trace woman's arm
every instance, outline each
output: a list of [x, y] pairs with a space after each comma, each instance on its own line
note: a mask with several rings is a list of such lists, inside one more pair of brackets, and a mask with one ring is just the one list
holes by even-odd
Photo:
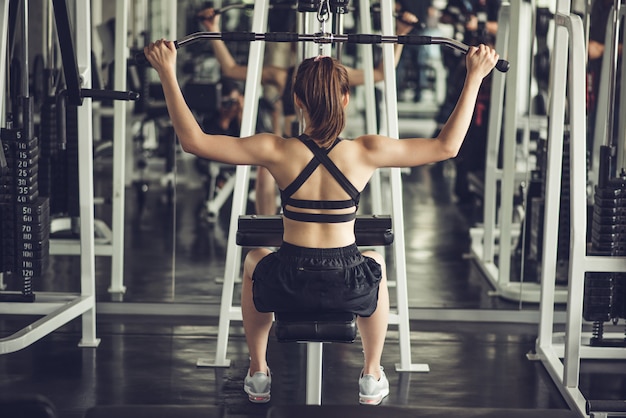
[[470, 47], [466, 58], [467, 70], [464, 87], [453, 111], [437, 138], [431, 139], [418, 138], [398, 140], [380, 136], [369, 136], [361, 137], [360, 140], [364, 146], [365, 160], [374, 167], [408, 167], [440, 161], [456, 156], [462, 144], [471, 123], [475, 105], [483, 78], [490, 73], [500, 57], [492, 48], [484, 45], [478, 47]]
[[[245, 81], [247, 78], [247, 66], [238, 64], [230, 52], [224, 41], [217, 39], [210, 39], [215, 56], [219, 63], [223, 76], [240, 81]], [[261, 80], [262, 84], [272, 84], [277, 86], [282, 90], [286, 78], [287, 70], [277, 67], [263, 67]], [[209, 32], [220, 32], [220, 27], [219, 23], [220, 15], [215, 13], [214, 8], [205, 9], [198, 13], [198, 16], [203, 18], [202, 23], [205, 29]]]
[[145, 56], [158, 74], [162, 84], [167, 107], [174, 129], [184, 151], [194, 154], [200, 157], [231, 164], [262, 165], [275, 160], [282, 138], [271, 134], [260, 134], [244, 138], [240, 138], [223, 135], [209, 135], [203, 132], [185, 101], [176, 76], [176, 61], [177, 51], [172, 41], [159, 40], [144, 48]]
[[[409, 12], [405, 11], [396, 21], [396, 35], [400, 36], [409, 34], [418, 20], [416, 16]], [[348, 74], [350, 85], [353, 86], [363, 85], [365, 83], [364, 70], [346, 67]], [[374, 69], [374, 82], [378, 82], [384, 80], [384, 62], [381, 60], [379, 64]], [[403, 49], [403, 44], [396, 43], [394, 46], [394, 67], [397, 66], [401, 57]]]

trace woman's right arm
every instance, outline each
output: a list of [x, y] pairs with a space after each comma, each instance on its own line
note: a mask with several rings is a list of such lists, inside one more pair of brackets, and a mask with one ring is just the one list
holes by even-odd
[[[230, 52], [224, 41], [217, 39], [210, 39], [212, 45], [215, 57], [220, 65], [222, 75], [233, 80], [244, 81], [247, 79], [247, 66], [238, 64]], [[286, 77], [286, 70], [275, 67], [263, 67], [261, 80], [262, 84], [272, 84], [277, 85], [282, 89], [284, 82], [283, 78], [287, 78]], [[205, 9], [198, 13], [198, 17], [203, 17], [202, 24], [207, 31], [216, 33], [220, 32], [220, 28], [219, 21], [220, 17], [213, 8]], [[282, 78], [283, 73], [285, 74]]]
[[[211, 39], [210, 41], [212, 45], [215, 56], [219, 63], [221, 68], [222, 74], [226, 77], [236, 80], [242, 81], [246, 80], [247, 74], [247, 67], [237, 64], [223, 40]], [[198, 13], [198, 16], [204, 18], [201, 23], [208, 32], [220, 32], [219, 18], [220, 18], [213, 8], [205, 9]]]

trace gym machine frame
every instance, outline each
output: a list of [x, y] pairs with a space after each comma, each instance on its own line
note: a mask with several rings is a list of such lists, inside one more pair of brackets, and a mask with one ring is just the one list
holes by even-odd
[[[99, 340], [96, 336], [95, 313], [95, 275], [93, 181], [92, 130], [92, 109], [91, 100], [87, 99], [78, 108], [78, 133], [82, 139], [79, 143], [79, 151], [80, 239], [81, 260], [80, 267], [80, 294], [68, 294], [39, 292], [39, 302], [27, 303], [0, 303], [0, 314], [44, 315], [43, 317], [8, 337], [0, 339], [0, 354], [14, 352], [26, 347], [74, 319], [82, 317], [82, 338], [79, 344], [82, 347], [98, 347]], [[77, 1], [75, 14], [77, 27], [83, 35], [77, 37], [76, 60], [83, 86], [88, 89], [91, 85], [91, 63], [90, 46], [91, 40], [90, 21], [90, 8], [87, 2]], [[3, 57], [7, 57], [8, 11], [9, 0], [0, 0], [1, 36], [0, 51]], [[68, 16], [65, 0], [53, 0], [55, 11]], [[6, 92], [5, 78], [7, 62], [0, 66], [0, 91]], [[23, 7], [27, 11], [27, 1], [23, 0]], [[3, 112], [4, 97], [0, 108]]]
[[[519, 98], [528, 91], [530, 75], [522, 72], [519, 66], [514, 66], [506, 77], [501, 74], [493, 73], [486, 156], [483, 217], [483, 225], [470, 228], [472, 256], [489, 282], [495, 289], [494, 294], [509, 300], [517, 301], [540, 302], [540, 284], [533, 282], [524, 282], [522, 277], [519, 282], [510, 281], [512, 248], [513, 239], [519, 236], [520, 225], [513, 222], [514, 209], [513, 204], [516, 184], [526, 179], [526, 171], [517, 171], [516, 153], [520, 146], [527, 158], [529, 146], [528, 123], [545, 125], [545, 119], [533, 118], [530, 114], [520, 115]], [[530, 27], [522, 27], [521, 22], [526, 20], [520, 17], [534, 12], [531, 5], [524, 2], [516, 1], [501, 4], [498, 20], [499, 24], [496, 39], [496, 49], [519, 62], [528, 62], [529, 57], [525, 56], [521, 37], [533, 32]], [[565, 302], [565, 289], [558, 289], [557, 294], [557, 302]], [[523, 130], [522, 144], [516, 144], [519, 130]], [[497, 167], [501, 145], [502, 147], [502, 168]], [[497, 208], [498, 192], [501, 204]], [[499, 262], [494, 261], [497, 252]], [[521, 18], [512, 19], [511, 15]], [[505, 89], [509, 94], [504, 97]]]
[[[229, 230], [229, 240], [226, 257], [226, 268], [221, 303], [216, 356], [215, 361], [199, 359], [197, 366], [229, 367], [230, 361], [226, 357], [229, 329], [231, 320], [241, 320], [241, 308], [233, 305], [234, 284], [240, 273], [242, 251], [235, 241], [239, 216], [245, 213], [245, 200], [250, 168], [249, 166], [238, 166], [236, 170], [236, 179]], [[402, 225], [401, 182], [399, 169], [392, 169], [391, 184], [394, 201], [392, 218], [395, 224], [394, 254], [396, 258], [398, 305], [398, 313], [390, 315], [390, 323], [399, 325], [401, 362], [395, 366], [400, 371], [428, 371], [428, 365], [411, 364], [410, 336], [406, 287], [405, 255], [403, 250], [404, 238]], [[253, 134], [254, 127], [252, 123], [255, 119], [257, 91], [260, 84], [261, 62], [264, 46], [262, 42], [251, 44], [249, 59], [241, 135], [246, 136]], [[393, 44], [384, 45], [383, 53], [386, 87], [387, 109], [389, 122], [390, 136], [397, 136], [397, 110], [393, 104], [396, 98], [395, 77], [395, 70], [393, 58]], [[255, 3], [252, 27], [254, 32], [262, 31], [267, 21], [267, 0]], [[385, 34], [393, 31], [392, 11], [390, 2], [384, 2], [382, 9], [382, 29]], [[308, 355], [311, 362], [318, 363], [321, 358], [321, 346], [312, 348]], [[315, 404], [314, 394], [307, 393], [307, 400]]]
[[[113, 294], [125, 294], [124, 277], [124, 233], [126, 154], [126, 113], [127, 105], [125, 100], [115, 100], [113, 104], [113, 155], [112, 198], [112, 224], [110, 228], [103, 220], [94, 219], [95, 240], [95, 256], [106, 256], [111, 258], [111, 275], [109, 292]], [[126, 43], [126, 35], [128, 31], [128, 0], [116, 0], [115, 7], [115, 52], [114, 75], [114, 90], [123, 91], [127, 89], [127, 69], [128, 49]], [[81, 244], [73, 239], [50, 239], [50, 255], [81, 255]], [[52, 222], [61, 230], [70, 229], [70, 219], [58, 218]], [[91, 10], [98, 6], [95, 1]]]
[[[544, 228], [539, 331], [534, 354], [528, 357], [541, 361], [569, 405], [583, 416], [587, 416], [587, 401], [579, 388], [580, 363], [582, 358], [591, 359], [626, 359], [626, 350], [622, 348], [582, 346], [584, 274], [591, 271], [626, 272], [626, 257], [598, 256], [587, 255], [586, 233], [587, 225], [586, 110], [585, 86], [586, 50], [583, 25], [581, 17], [570, 13], [569, 0], [558, 0], [555, 16], [556, 28], [550, 75], [551, 84], [550, 107], [550, 123], [548, 131], [548, 162], [544, 219]], [[560, 187], [566, 101], [569, 114], [570, 151], [570, 247], [568, 292], [565, 331], [563, 335], [554, 335], [555, 274], [560, 198]], [[566, 98], [566, 78], [561, 76], [569, 70]]]
[[[284, 33], [259, 33], [267, 24], [268, 1], [254, 3], [253, 32], [226, 33], [197, 32], [174, 42], [176, 48], [203, 39], [218, 39], [247, 42], [256, 41], [285, 42], [311, 41], [320, 44], [319, 50], [309, 48], [306, 55], [328, 54], [330, 43], [347, 42], [373, 44], [383, 42], [383, 59], [385, 79], [386, 108], [388, 121], [388, 136], [398, 137], [397, 105], [395, 77], [394, 53], [392, 43], [429, 44], [444, 44], [467, 53], [469, 46], [447, 38], [423, 36], [361, 35], [325, 34], [325, 22], [318, 18], [322, 25], [322, 32], [311, 35]], [[230, 361], [226, 357], [230, 320], [241, 320], [241, 308], [233, 305], [234, 286], [240, 274], [242, 250], [236, 243], [237, 230], [239, 218], [245, 213], [245, 200], [250, 170], [250, 166], [237, 166], [229, 232], [224, 282], [221, 303], [216, 356], [215, 362], [201, 358], [196, 365], [211, 367], [229, 367]], [[397, 313], [391, 313], [389, 323], [398, 325], [401, 361], [395, 368], [399, 371], [429, 371], [428, 365], [411, 364], [405, 251], [404, 246], [401, 175], [399, 168], [391, 168], [392, 217], [395, 223], [394, 255], [396, 272]], [[252, 135], [254, 127], [251, 122], [256, 120], [258, 89], [260, 84], [261, 62], [264, 43], [253, 43], [250, 48], [248, 63], [241, 133], [242, 137]], [[317, 373], [317, 378], [321, 379], [322, 343], [309, 345], [307, 373]], [[382, 9], [382, 33], [393, 32], [391, 2], [384, 2]], [[321, 381], [317, 381], [316, 390], [307, 390], [307, 403], [321, 403]], [[508, 61], [500, 60], [496, 66], [501, 71], [507, 71], [509, 67]], [[139, 62], [145, 62], [145, 56], [139, 53], [135, 58]], [[362, 9], [369, 10], [369, 6]]]

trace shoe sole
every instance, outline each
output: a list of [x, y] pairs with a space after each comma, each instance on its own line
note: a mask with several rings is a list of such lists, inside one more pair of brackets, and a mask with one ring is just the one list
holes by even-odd
[[246, 388], [245, 392], [248, 394], [249, 400], [250, 402], [255, 403], [266, 403], [270, 401], [271, 397], [270, 393], [253, 393], [249, 391]]
[[389, 395], [389, 390], [387, 389], [377, 396], [370, 396], [359, 394], [359, 402], [361, 405], [365, 405], [376, 406], [380, 404], [385, 397]]

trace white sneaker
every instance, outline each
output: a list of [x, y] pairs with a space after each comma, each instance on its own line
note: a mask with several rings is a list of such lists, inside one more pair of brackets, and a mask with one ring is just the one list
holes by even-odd
[[270, 401], [271, 379], [271, 374], [268, 368], [268, 373], [257, 372], [252, 376], [250, 376], [249, 369], [244, 381], [244, 390], [248, 395], [250, 402], [257, 403], [266, 403]]
[[363, 405], [379, 405], [384, 398], [389, 395], [389, 383], [383, 370], [382, 365], [380, 369], [381, 376], [378, 380], [372, 375], [362, 375], [359, 379], [359, 403]]

